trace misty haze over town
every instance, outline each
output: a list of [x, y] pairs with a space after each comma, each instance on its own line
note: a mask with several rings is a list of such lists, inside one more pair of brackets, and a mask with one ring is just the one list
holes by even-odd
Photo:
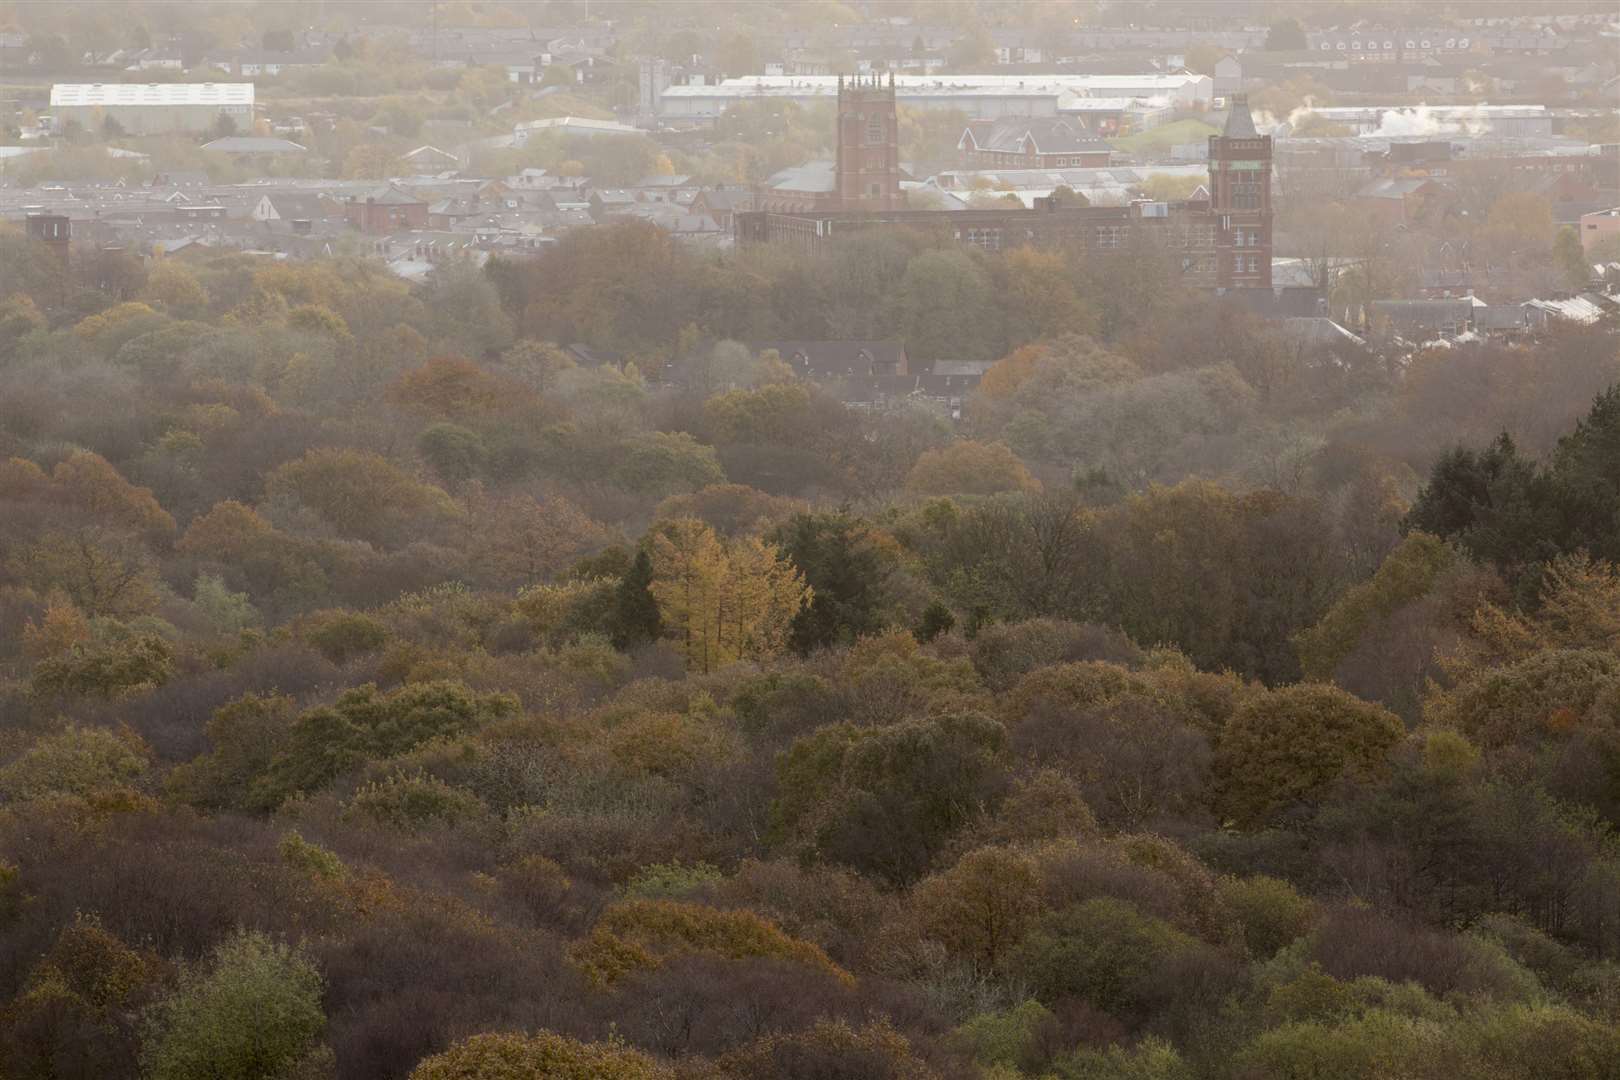
[[1601, 0], [0, 0], [0, 1080], [1620, 1080], [1620, 6]]

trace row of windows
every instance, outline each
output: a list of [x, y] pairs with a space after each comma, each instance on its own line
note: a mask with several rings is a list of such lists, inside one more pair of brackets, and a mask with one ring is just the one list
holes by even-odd
[[1259, 272], [1259, 257], [1255, 255], [1246, 255], [1238, 254], [1233, 256], [1233, 273], [1241, 274], [1245, 273], [1254, 274]]
[[[1470, 38], [1450, 38], [1442, 42], [1425, 39], [1406, 39], [1404, 47], [1408, 51], [1420, 49], [1427, 50], [1434, 48], [1459, 49], [1467, 50], [1470, 46]], [[1341, 40], [1334, 44], [1324, 40], [1319, 46], [1320, 51], [1347, 51], [1347, 44]], [[1379, 51], [1380, 43], [1375, 40], [1369, 40], [1365, 42], [1366, 51]], [[1382, 51], [1393, 52], [1397, 46], [1393, 40], [1385, 40], [1382, 44]], [[1363, 42], [1354, 39], [1348, 46], [1349, 51], [1363, 51]]]
[[[1029, 159], [1038, 155], [1003, 151], [981, 151], [981, 160], [996, 163], [1012, 165], [1020, 165], [1028, 163]], [[1061, 156], [1039, 155], [1042, 167], [1085, 167], [1086, 158], [1079, 156]]]
[[1255, 183], [1235, 182], [1230, 185], [1230, 206], [1235, 209], [1259, 209], [1262, 205], [1262, 185]]
[[[956, 240], [988, 250], [999, 250], [1008, 245], [1039, 242], [1083, 247], [1098, 250], [1119, 250], [1128, 246], [1135, 225], [1125, 223], [1051, 230], [1024, 229], [1020, 239], [1016, 229], [1011, 240], [1003, 226], [973, 226], [957, 229]], [[1185, 270], [1189, 260], [1197, 263], [1200, 271], [1213, 271], [1217, 234], [1215, 225], [1192, 224], [1157, 228], [1152, 230], [1159, 243], [1166, 248], [1205, 253], [1188, 255], [1183, 260]], [[1253, 229], [1236, 229], [1233, 234], [1238, 247], [1259, 247], [1262, 243], [1263, 232]]]

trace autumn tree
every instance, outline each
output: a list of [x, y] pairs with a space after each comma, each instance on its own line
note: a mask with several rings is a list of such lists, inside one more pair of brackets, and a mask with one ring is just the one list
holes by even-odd
[[507, 1034], [480, 1034], [464, 1039], [443, 1052], [424, 1059], [410, 1074], [410, 1080], [606, 1080], [670, 1080], [670, 1071], [642, 1053], [615, 1043], [586, 1043], [548, 1032], [531, 1035]]
[[155, 263], [149, 274], [140, 298], [158, 310], [179, 319], [194, 319], [206, 313], [210, 297], [193, 272], [182, 263], [169, 259]]
[[1034, 858], [1006, 848], [986, 847], [968, 853], [950, 869], [919, 882], [914, 897], [926, 931], [984, 973], [995, 972], [1007, 952], [1016, 945], [1041, 908], [1039, 868]]
[[793, 619], [813, 596], [801, 573], [774, 546], [755, 537], [745, 537], [725, 546], [711, 528], [694, 519], [677, 519], [653, 532], [650, 552], [655, 577], [650, 589], [657, 600], [664, 629], [685, 657], [691, 670], [707, 672], [739, 659], [759, 659], [776, 654], [785, 646]]
[[315, 449], [273, 471], [264, 482], [267, 499], [283, 499], [312, 510], [341, 535], [380, 543], [397, 542], [408, 528], [418, 528], [421, 520], [442, 522], [456, 515], [456, 507], [442, 490], [411, 477], [388, 460], [374, 453], [351, 449]]
[[1003, 443], [985, 443], [963, 439], [940, 450], [927, 451], [919, 457], [907, 479], [907, 489], [924, 494], [944, 495], [957, 494], [987, 495], [1007, 491], [1030, 491], [1039, 489], [1039, 483], [1011, 450]]
[[638, 971], [654, 968], [678, 957], [697, 952], [730, 958], [773, 957], [831, 975], [847, 984], [854, 979], [832, 962], [818, 946], [790, 937], [769, 920], [747, 910], [723, 911], [697, 904], [655, 899], [628, 899], [606, 909], [588, 937], [573, 948], [571, 960], [595, 985], [609, 986]]
[[562, 495], [546, 498], [543, 502], [525, 494], [493, 499], [478, 493], [472, 497], [468, 520], [470, 552], [473, 564], [490, 583], [500, 588], [520, 588], [557, 576], [589, 552], [605, 544], [608, 532]]

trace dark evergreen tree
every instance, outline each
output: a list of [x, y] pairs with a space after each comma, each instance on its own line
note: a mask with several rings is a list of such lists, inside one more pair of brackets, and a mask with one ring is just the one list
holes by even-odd
[[1495, 564], [1510, 580], [1517, 582], [1528, 568], [1559, 554], [1557, 519], [1549, 500], [1549, 486], [1532, 461], [1521, 455], [1511, 437], [1504, 432], [1485, 451], [1457, 448], [1441, 457], [1407, 516], [1404, 526], [1457, 541], [1474, 559]]
[[638, 552], [628, 571], [621, 580], [615, 595], [613, 609], [609, 620], [610, 636], [614, 646], [621, 650], [658, 640], [663, 628], [656, 601], [650, 590], [653, 574], [651, 562], [646, 550]]
[[916, 634], [919, 640], [929, 642], [941, 635], [950, 631], [955, 626], [955, 618], [949, 608], [936, 599], [931, 602], [923, 612]]
[[1595, 401], [1591, 412], [1556, 446], [1549, 471], [1549, 480], [1561, 528], [1560, 545], [1563, 551], [1584, 549], [1594, 556], [1620, 562], [1620, 384], [1602, 393]]
[[813, 590], [812, 602], [795, 617], [791, 630], [791, 645], [801, 654], [836, 643], [846, 643], [881, 629], [880, 609], [882, 598], [883, 567], [880, 552], [867, 540], [864, 524], [849, 514], [842, 512], [800, 514], [774, 532], [772, 539], [798, 567]]

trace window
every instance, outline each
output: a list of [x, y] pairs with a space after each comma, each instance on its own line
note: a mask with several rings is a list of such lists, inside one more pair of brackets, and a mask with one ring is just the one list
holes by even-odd
[[1261, 185], [1257, 182], [1251, 181], [1236, 181], [1231, 184], [1231, 200], [1230, 205], [1235, 209], [1257, 209], [1261, 207], [1262, 203]]
[[981, 228], [970, 227], [963, 231], [960, 238], [969, 245], [976, 246], [986, 250], [999, 250], [1002, 245], [1002, 230], [998, 228], [985, 227]]
[[881, 115], [867, 117], [866, 124], [866, 142], [870, 144], [879, 144], [885, 141], [885, 123]]
[[1240, 254], [1234, 256], [1234, 265], [1233, 267], [1234, 273], [1242, 273], [1244, 269], [1244, 257]]

